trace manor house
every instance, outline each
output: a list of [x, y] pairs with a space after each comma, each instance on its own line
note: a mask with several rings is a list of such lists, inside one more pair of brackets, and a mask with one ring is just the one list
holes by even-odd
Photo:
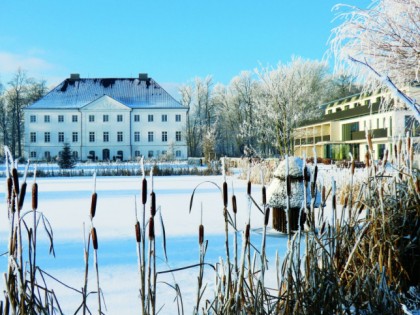
[[184, 133], [188, 108], [183, 106], [170, 95], [155, 81], [146, 74], [140, 74], [138, 78], [82, 78], [77, 74], [73, 74], [57, 86], [41, 99], [25, 109], [25, 143], [24, 148], [26, 157], [37, 160], [49, 160], [59, 155], [65, 143], [69, 144], [74, 157], [78, 160], [132, 160], [142, 156], [149, 158], [158, 158], [165, 155], [170, 155], [179, 159], [187, 158], [187, 148]]

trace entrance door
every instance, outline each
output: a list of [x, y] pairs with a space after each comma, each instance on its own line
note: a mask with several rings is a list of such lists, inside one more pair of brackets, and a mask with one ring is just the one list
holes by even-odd
[[103, 149], [102, 154], [103, 155], [102, 160], [105, 161], [109, 160], [110, 158], [110, 150], [108, 149]]

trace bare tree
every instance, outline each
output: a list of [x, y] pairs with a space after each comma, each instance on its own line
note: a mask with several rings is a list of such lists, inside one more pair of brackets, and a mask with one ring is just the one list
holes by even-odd
[[333, 8], [337, 11], [337, 19], [343, 22], [339, 26], [333, 29], [330, 43], [331, 47], [330, 51], [335, 58], [336, 70], [345, 67], [349, 69], [353, 74], [364, 76], [365, 80], [372, 88], [376, 88], [381, 83], [367, 67], [361, 67], [357, 64], [349, 61], [349, 56], [368, 64], [383, 76], [387, 76], [398, 85], [405, 84], [414, 80], [419, 81], [420, 59], [420, 0], [374, 0], [368, 9], [363, 9], [347, 5], [338, 5]]

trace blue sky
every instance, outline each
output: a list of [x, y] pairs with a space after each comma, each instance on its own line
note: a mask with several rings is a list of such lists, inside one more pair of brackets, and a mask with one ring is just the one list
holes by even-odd
[[[47, 80], [48, 84], [56, 84], [68, 77], [70, 73], [80, 73], [82, 77], [135, 77], [142, 71], [163, 84], [185, 83], [197, 76], [212, 75], [215, 82], [227, 83], [243, 70], [252, 70], [260, 65], [275, 65], [279, 62], [288, 63], [293, 55], [311, 59], [321, 59], [326, 51], [334, 14], [331, 10], [338, 0], [310, 0], [294, 1], [272, 0], [253, 1], [243, 0], [189, 0], [109, 1], [79, 0], [65, 1], [39, 0], [0, 1], [0, 80], [5, 86], [19, 66], [27, 72], [28, 76]], [[369, 0], [349, 0], [344, 3], [367, 7]]]

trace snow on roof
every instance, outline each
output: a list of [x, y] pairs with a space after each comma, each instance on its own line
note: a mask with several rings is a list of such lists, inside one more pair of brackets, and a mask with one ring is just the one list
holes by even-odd
[[78, 109], [88, 104], [102, 96], [106, 95], [131, 108], [186, 108], [177, 101], [157, 83], [151, 78], [144, 79], [132, 78], [86, 78], [74, 79], [70, 78], [65, 80], [57, 86], [41, 99], [28, 107], [27, 109]]

